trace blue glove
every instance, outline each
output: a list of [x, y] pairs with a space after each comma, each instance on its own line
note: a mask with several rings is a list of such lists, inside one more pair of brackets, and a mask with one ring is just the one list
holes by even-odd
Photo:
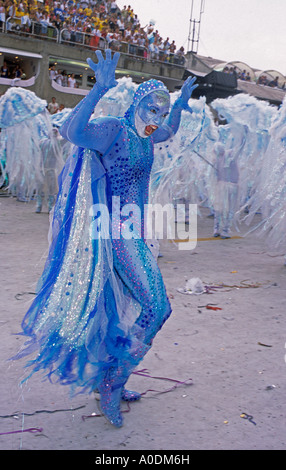
[[96, 64], [91, 58], [87, 59], [87, 63], [95, 73], [96, 82], [89, 94], [76, 106], [61, 127], [60, 132], [63, 137], [80, 147], [89, 148], [93, 148], [103, 152], [111, 137], [112, 133], [112, 128], [118, 123], [110, 118], [106, 118], [104, 123], [101, 121], [101, 133], [103, 130], [103, 124], [105, 132], [105, 139], [99, 139], [100, 135], [100, 126], [89, 123], [90, 118], [94, 111], [95, 106], [109, 89], [116, 86], [115, 73], [116, 68], [120, 54], [118, 52], [111, 56], [111, 49], [106, 49], [106, 59], [104, 59], [101, 51], [96, 51], [98, 61]]
[[101, 52], [102, 51], [96, 51], [97, 59], [98, 57], [98, 62], [95, 64], [91, 58], [87, 58], [87, 62], [90, 68], [95, 72], [96, 84], [102, 88], [107, 88], [109, 89], [116, 86], [117, 82], [115, 79], [115, 72], [118, 61], [120, 56], [120, 52], [116, 52], [111, 58], [111, 50], [107, 48], [106, 53], [106, 57], [105, 61]]
[[191, 97], [193, 92], [198, 86], [198, 84], [193, 85], [196, 80], [196, 77], [188, 77], [188, 78], [184, 83], [181, 89], [181, 95], [177, 100], [180, 105], [181, 105], [182, 109], [192, 112], [191, 108], [189, 107], [188, 102]]
[[154, 142], [156, 143], [164, 141], [168, 139], [178, 131], [180, 123], [182, 110], [188, 111], [192, 113], [192, 109], [189, 107], [188, 102], [191, 97], [193, 90], [197, 88], [198, 84], [193, 85], [197, 77], [189, 77], [184, 83], [181, 89], [181, 93], [179, 97], [175, 102], [167, 119], [163, 126], [154, 133]]

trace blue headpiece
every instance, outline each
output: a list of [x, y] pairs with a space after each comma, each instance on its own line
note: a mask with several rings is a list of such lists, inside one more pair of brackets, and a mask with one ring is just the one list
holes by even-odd
[[162, 91], [169, 95], [169, 91], [164, 84], [164, 83], [155, 79], [151, 79], [139, 85], [135, 93], [134, 97], [133, 102], [125, 114], [125, 117], [133, 128], [135, 124], [135, 113], [138, 106], [141, 100], [150, 94], [156, 91]]

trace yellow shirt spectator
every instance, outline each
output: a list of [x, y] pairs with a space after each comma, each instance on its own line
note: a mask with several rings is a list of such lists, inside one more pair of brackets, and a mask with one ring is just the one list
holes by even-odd
[[19, 10], [16, 6], [16, 10], [15, 15], [17, 18], [22, 18], [20, 17], [24, 16], [24, 12], [21, 10]]
[[84, 9], [84, 12], [86, 16], [90, 17], [92, 13], [92, 9], [88, 7]]
[[97, 21], [95, 23], [97, 27], [101, 32], [102, 30], [104, 25], [104, 21], [103, 21], [98, 18], [97, 17]]

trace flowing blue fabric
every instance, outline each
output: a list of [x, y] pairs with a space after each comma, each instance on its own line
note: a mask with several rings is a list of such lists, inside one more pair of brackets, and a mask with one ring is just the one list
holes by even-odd
[[136, 363], [134, 350], [138, 351], [138, 346], [146, 347], [141, 342], [144, 336], [140, 327], [135, 325], [135, 321], [142, 309], [124, 285], [114, 270], [111, 239], [94, 238], [90, 236], [90, 208], [95, 204], [107, 204], [106, 173], [96, 153], [88, 150], [76, 148], [68, 160], [59, 178], [59, 192], [54, 211], [52, 226], [52, 241], [43, 273], [39, 282], [37, 296], [25, 316], [22, 323], [23, 333], [31, 337], [24, 350], [19, 353], [16, 359], [38, 350], [37, 356], [26, 365], [33, 369], [29, 376], [40, 369], [47, 370], [51, 380], [56, 375], [56, 380], [63, 384], [71, 385], [73, 391], [78, 387], [92, 391], [101, 380], [105, 370], [112, 365], [118, 368], [124, 363], [134, 367]]
[[[181, 97], [176, 101], [166, 122], [155, 131], [152, 137], [140, 137], [135, 127], [135, 113], [143, 98], [156, 91], [167, 93], [165, 86], [156, 80], [151, 80], [138, 87], [132, 104], [123, 118], [100, 118], [89, 122], [89, 114], [104, 93], [103, 89], [94, 88], [69, 116], [61, 128], [62, 135], [78, 145], [85, 145], [90, 148], [74, 147], [59, 178], [59, 191], [51, 225], [51, 245], [43, 273], [39, 282], [37, 295], [22, 323], [23, 333], [31, 337], [26, 347], [17, 357], [21, 357], [36, 351], [36, 356], [26, 365], [32, 369], [30, 375], [39, 370], [45, 370], [49, 378], [71, 386], [72, 391], [78, 388], [91, 391], [99, 386], [110, 369], [119, 371], [124, 383], [151, 346], [153, 338], [171, 314], [171, 308], [159, 268], [144, 238], [144, 205], [148, 203], [149, 184], [154, 155], [154, 142], [164, 141], [177, 132], [182, 109]], [[119, 198], [119, 238], [113, 236], [113, 197]], [[141, 215], [132, 217], [132, 225], [127, 225], [135, 205]], [[108, 208], [108, 223], [102, 223], [103, 208]], [[123, 230], [128, 235], [128, 229], [132, 231], [130, 238], [122, 235]], [[103, 232], [98, 229], [104, 225]], [[127, 205], [128, 211], [123, 213]]]

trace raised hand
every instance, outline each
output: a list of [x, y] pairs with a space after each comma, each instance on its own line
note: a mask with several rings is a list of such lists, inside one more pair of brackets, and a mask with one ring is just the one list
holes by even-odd
[[119, 51], [114, 53], [113, 58], [111, 55], [111, 50], [107, 48], [106, 53], [106, 58], [104, 59], [101, 51], [95, 51], [98, 61], [96, 64], [91, 58], [86, 59], [89, 66], [95, 73], [96, 83], [103, 88], [111, 88], [116, 86], [117, 82], [115, 79], [115, 71], [120, 55]]
[[196, 77], [188, 77], [188, 78], [184, 83], [181, 89], [181, 93], [180, 100], [183, 108], [191, 110], [190, 109], [188, 105], [188, 102], [191, 97], [193, 92], [198, 86], [198, 84], [194, 84], [195, 80], [196, 82]]

